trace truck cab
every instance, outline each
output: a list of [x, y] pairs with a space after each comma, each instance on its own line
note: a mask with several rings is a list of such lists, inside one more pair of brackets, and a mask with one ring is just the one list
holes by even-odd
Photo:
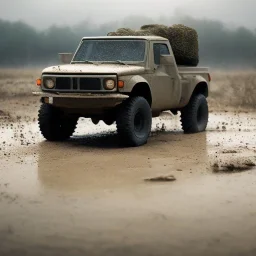
[[140, 146], [146, 143], [151, 130], [152, 117], [158, 117], [162, 111], [170, 110], [174, 113], [181, 112], [182, 126], [185, 132], [201, 132], [206, 129], [208, 118], [208, 107], [207, 102], [210, 80], [208, 68], [177, 66], [171, 45], [168, 40], [162, 37], [154, 36], [107, 36], [105, 37], [87, 37], [82, 39], [75, 53], [61, 55], [64, 65], [51, 66], [43, 70], [41, 78], [37, 81], [42, 91], [33, 94], [41, 97], [42, 106], [39, 112], [39, 126], [44, 137], [49, 140], [59, 140], [68, 139], [73, 133], [79, 117], [91, 118], [96, 125], [102, 119], [108, 126], [116, 122], [119, 136], [121, 141], [130, 146]]

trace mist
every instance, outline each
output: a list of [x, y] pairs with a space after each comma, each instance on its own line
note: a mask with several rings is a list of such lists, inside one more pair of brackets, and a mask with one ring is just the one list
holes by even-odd
[[256, 33], [254, 27], [256, 17], [253, 12], [256, 4], [253, 0], [247, 0], [245, 6], [244, 1], [221, 0], [199, 0], [195, 1], [187, 0], [174, 1], [170, 0], [164, 0], [156, 2], [143, 0], [132, 1], [112, 0], [107, 1], [100, 0], [88, 1], [77, 0], [69, 1], [53, 0], [37, 1], [25, 0], [21, 1], [15, 0], [0, 0], [0, 31], [1, 35], [0, 46], [0, 66], [5, 67], [22, 66], [49, 65], [58, 63], [58, 52], [74, 52], [83, 36], [102, 36], [121, 27], [127, 27], [135, 29], [139, 29], [141, 25], [155, 23], [169, 25], [180, 23], [195, 28], [199, 34], [200, 60], [200, 65], [222, 68], [256, 68]]
[[103, 24], [106, 22], [121, 20], [128, 16], [144, 16], [154, 20], [164, 19], [169, 22], [170, 17], [176, 15], [189, 16], [193, 18], [200, 19], [205, 18], [213, 20], [219, 20], [227, 24], [232, 27], [245, 26], [251, 29], [255, 29], [256, 18], [255, 14], [256, 2], [253, 0], [181, 0], [161, 0], [157, 1], [149, 0], [95, 0], [46, 0], [42, 1], [26, 0], [0, 0], [0, 15], [1, 19], [12, 21], [22, 21], [39, 29], [45, 29], [54, 24], [59, 25], [72, 26], [85, 20], [89, 20], [96, 24]]

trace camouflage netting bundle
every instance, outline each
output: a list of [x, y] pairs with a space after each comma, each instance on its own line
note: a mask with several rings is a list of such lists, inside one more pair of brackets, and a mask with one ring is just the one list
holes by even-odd
[[151, 32], [148, 30], [134, 30], [127, 28], [121, 28], [116, 31], [117, 32], [112, 32], [108, 33], [108, 36], [152, 36], [152, 32]]
[[173, 50], [176, 61], [178, 65], [197, 66], [199, 62], [199, 55], [198, 36], [197, 32], [193, 29], [186, 26], [180, 24], [178, 25], [174, 25], [170, 27], [163, 25], [151, 24], [153, 25], [145, 25], [140, 28], [140, 30], [134, 30], [127, 28], [119, 28], [116, 32], [112, 32], [108, 33], [108, 36], [145, 36], [154, 35], [163, 37], [169, 40]]

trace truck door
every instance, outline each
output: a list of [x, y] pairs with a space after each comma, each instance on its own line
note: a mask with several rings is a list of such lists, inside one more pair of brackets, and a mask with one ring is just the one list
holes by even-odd
[[161, 110], [165, 110], [170, 109], [173, 107], [177, 104], [177, 100], [175, 98], [175, 90], [177, 78], [175, 78], [175, 74], [168, 74], [165, 69], [165, 68], [160, 65], [160, 56], [163, 55], [171, 55], [170, 51], [166, 43], [164, 42], [152, 42], [151, 48], [153, 53], [153, 62], [154, 66], [153, 67], [154, 73], [151, 80], [151, 89], [153, 92], [154, 97], [153, 100], [153, 108], [155, 108]]

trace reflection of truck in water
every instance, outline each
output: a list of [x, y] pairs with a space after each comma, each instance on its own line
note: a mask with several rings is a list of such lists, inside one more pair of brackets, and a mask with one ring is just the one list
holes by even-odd
[[38, 85], [41, 85], [41, 92], [33, 93], [41, 97], [42, 104], [39, 113], [39, 124], [41, 132], [46, 139], [52, 141], [68, 139], [73, 134], [79, 117], [91, 118], [96, 125], [101, 119], [109, 125], [116, 123], [121, 142], [129, 146], [140, 146], [147, 142], [151, 129], [152, 117], [158, 117], [162, 111], [170, 110], [175, 114], [181, 111], [181, 121], [184, 132], [193, 133], [205, 131], [208, 121], [208, 109], [207, 100], [210, 76], [207, 68], [177, 66], [171, 46], [167, 39], [155, 36], [108, 36], [104, 37], [83, 38], [76, 52], [70, 61], [66, 55], [65, 65], [49, 67], [43, 70], [41, 79], [38, 80]]

